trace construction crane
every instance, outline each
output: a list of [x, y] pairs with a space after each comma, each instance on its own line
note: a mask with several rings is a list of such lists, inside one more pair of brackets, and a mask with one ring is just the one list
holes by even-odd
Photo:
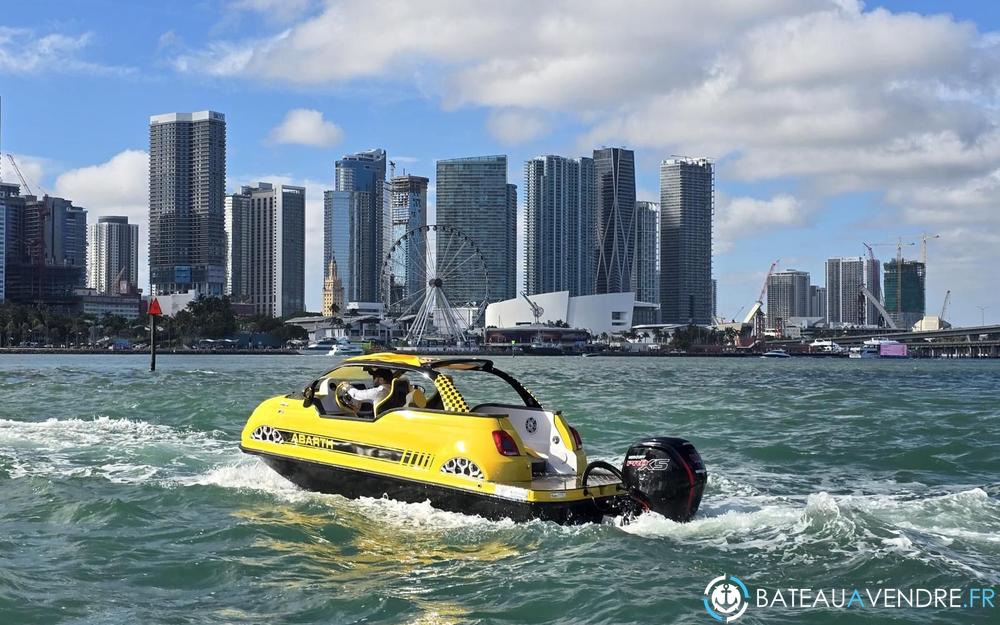
[[533, 316], [535, 321], [535, 325], [539, 325], [541, 317], [544, 315], [544, 309], [531, 300], [528, 296], [525, 291], [522, 290], [521, 293], [522, 297], [526, 300], [531, 308]]
[[940, 234], [929, 234], [925, 232], [921, 236], [921, 261], [925, 268], [926, 273], [927, 259], [927, 241], [931, 239], [935, 239], [940, 238]]
[[939, 317], [940, 320], [944, 321], [949, 303], [950, 299], [950, 294], [951, 292], [949, 288], [946, 292]]
[[763, 304], [767, 291], [769, 280], [775, 269], [780, 262], [780, 258], [772, 263], [765, 277], [762, 288], [758, 297], [746, 316], [743, 322], [745, 324], [753, 324], [753, 336], [759, 336], [763, 335], [764, 328], [762, 319], [764, 315], [762, 310]]
[[27, 195], [35, 195], [32, 191], [16, 162], [13, 155], [7, 152], [6, 156], [22, 185], [27, 192]]

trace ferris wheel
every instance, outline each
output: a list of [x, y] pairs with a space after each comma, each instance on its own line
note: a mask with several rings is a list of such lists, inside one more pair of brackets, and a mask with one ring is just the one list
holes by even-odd
[[383, 260], [380, 277], [380, 289], [386, 314], [401, 323], [410, 323], [406, 339], [411, 346], [445, 343], [453, 346], [463, 342], [470, 327], [479, 322], [489, 298], [489, 279], [485, 257], [471, 238], [454, 227], [443, 225], [426, 225], [409, 230], [394, 242]]

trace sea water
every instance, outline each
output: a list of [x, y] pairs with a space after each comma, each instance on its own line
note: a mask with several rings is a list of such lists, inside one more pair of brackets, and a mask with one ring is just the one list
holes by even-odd
[[262, 398], [302, 387], [336, 362], [323, 356], [162, 356], [153, 374], [142, 356], [0, 355], [0, 624], [225, 623], [561, 623], [715, 623], [703, 603], [707, 583], [721, 575], [738, 576], [754, 594], [739, 623], [1000, 623], [1000, 609], [757, 606], [755, 593], [794, 588], [811, 590], [1000, 588], [1000, 362], [761, 359], [503, 357], [496, 364], [521, 380], [545, 407], [560, 410], [581, 431], [589, 457], [619, 463], [628, 444], [647, 435], [683, 436], [696, 444], [711, 474], [697, 519], [682, 525], [649, 513], [633, 523], [564, 527], [545, 522], [497, 522], [383, 499], [350, 499], [301, 491], [237, 448], [244, 419]]

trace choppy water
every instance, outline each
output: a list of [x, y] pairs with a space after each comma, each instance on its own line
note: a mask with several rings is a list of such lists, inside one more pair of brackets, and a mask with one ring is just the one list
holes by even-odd
[[[300, 387], [331, 361], [321, 357], [162, 357], [151, 375], [142, 356], [0, 356], [0, 623], [413, 623], [714, 623], [701, 607], [704, 587], [715, 575], [736, 574], [753, 587], [1000, 587], [1000, 362], [781, 361], [705, 359], [524, 358], [502, 361], [546, 406], [562, 409], [583, 435], [591, 458], [619, 459], [630, 442], [649, 434], [685, 435], [698, 446], [712, 475], [698, 519], [682, 525], [651, 515], [624, 529], [611, 524], [568, 528], [546, 523], [493, 522], [385, 500], [352, 500], [300, 491], [236, 448], [248, 412], [264, 397]], [[1000, 610], [799, 610], [750, 607], [742, 623], [805, 622], [1000, 622]]]

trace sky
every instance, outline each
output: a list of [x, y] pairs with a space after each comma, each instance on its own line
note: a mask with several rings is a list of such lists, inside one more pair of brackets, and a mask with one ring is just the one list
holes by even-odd
[[[90, 217], [124, 214], [141, 226], [140, 281], [148, 284], [145, 240], [148, 217], [148, 117], [167, 112], [213, 109], [227, 115], [227, 189], [259, 181], [305, 185], [307, 189], [306, 304], [318, 311], [322, 287], [322, 191], [333, 187], [334, 161], [344, 154], [381, 146], [402, 171], [432, 178], [437, 159], [490, 154], [508, 154], [508, 180], [522, 186], [524, 161], [540, 154], [586, 156], [599, 146], [624, 146], [636, 151], [637, 199], [659, 201], [658, 163], [671, 155], [706, 156], [717, 162], [713, 260], [722, 317], [742, 315], [756, 299], [770, 265], [809, 271], [820, 286], [826, 257], [863, 255], [866, 241], [884, 261], [894, 256], [901, 236], [906, 258], [919, 258], [923, 234], [940, 236], [928, 240], [927, 313], [937, 315], [950, 288], [949, 320], [958, 326], [1000, 321], [1000, 209], [1000, 129], [997, 124], [1000, 80], [1000, 5], [989, 2], [857, 2], [850, 0], [757, 0], [593, 2], [584, 0], [480, 3], [462, 1], [202, 0], [163, 2], [3, 0], [0, 22], [0, 89], [3, 111], [0, 151], [13, 153], [33, 190], [66, 197], [89, 210]], [[0, 171], [5, 181], [16, 180], [5, 160]]]

